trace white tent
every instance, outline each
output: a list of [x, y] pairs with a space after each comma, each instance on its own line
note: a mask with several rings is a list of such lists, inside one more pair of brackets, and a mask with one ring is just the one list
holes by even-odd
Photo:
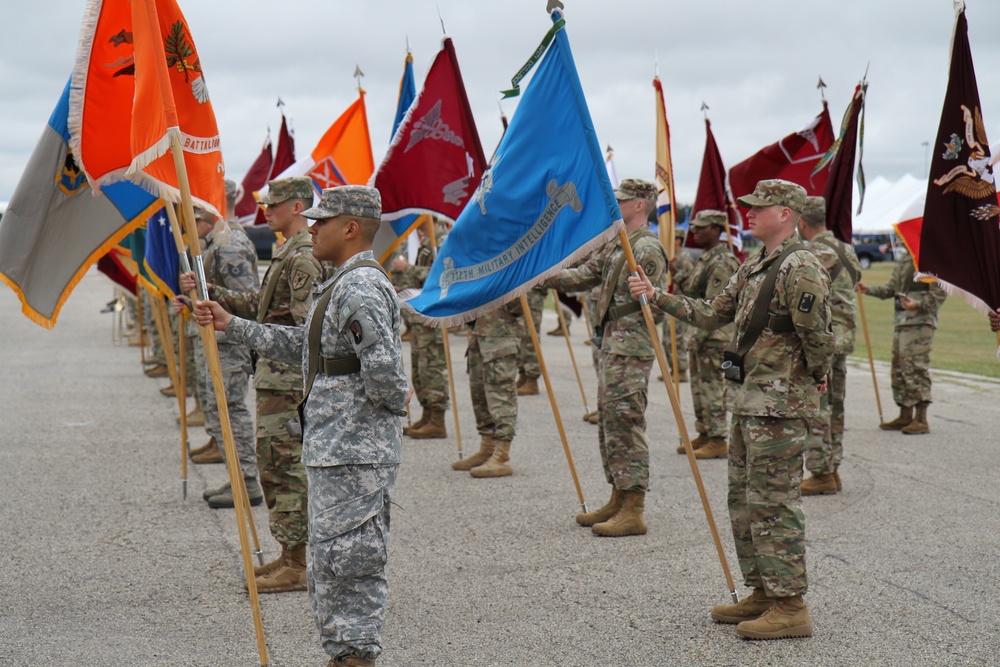
[[[862, 213], [854, 217], [853, 228], [854, 233], [888, 233], [893, 231], [892, 225], [907, 218], [903, 216], [916, 202], [920, 202], [916, 215], [921, 215], [928, 181], [907, 174], [895, 181], [890, 181], [880, 176], [875, 178], [867, 187]], [[859, 201], [855, 192], [855, 202]]]

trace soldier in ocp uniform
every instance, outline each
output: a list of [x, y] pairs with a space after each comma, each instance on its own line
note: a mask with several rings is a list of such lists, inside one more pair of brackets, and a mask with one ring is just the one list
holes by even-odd
[[[744, 263], [711, 302], [673, 295], [655, 288], [644, 275], [629, 279], [634, 297], [644, 294], [660, 308], [701, 328], [712, 329], [735, 321], [737, 342], [749, 335], [753, 343], [745, 353], [727, 351], [726, 375], [734, 407], [729, 449], [729, 509], [737, 554], [746, 585], [753, 588], [753, 593], [736, 604], [715, 604], [710, 615], [719, 623], [738, 623], [737, 633], [745, 638], [764, 639], [810, 636], [813, 631], [803, 596], [807, 589], [804, 521], [799, 494], [808, 419], [818, 408], [820, 392], [824, 390], [833, 347], [828, 298], [829, 279], [816, 257], [799, 242], [794, 230], [806, 202], [806, 191], [796, 184], [778, 179], [759, 181], [753, 193], [738, 200], [750, 209], [746, 222], [753, 236], [763, 242], [763, 248]], [[763, 295], [772, 279], [771, 298], [765, 301]]]
[[302, 213], [315, 221], [311, 228], [315, 258], [338, 266], [334, 275], [314, 290], [312, 309], [303, 327], [263, 324], [230, 316], [216, 302], [199, 302], [196, 313], [201, 324], [212, 324], [267, 358], [303, 365], [305, 401], [302, 408], [303, 454], [309, 488], [309, 596], [324, 649], [331, 657], [330, 666], [372, 666], [382, 650], [381, 634], [388, 592], [385, 570], [389, 537], [391, 499], [401, 455], [401, 423], [409, 396], [401, 354], [399, 305], [393, 286], [372, 254], [371, 245], [380, 223], [381, 201], [377, 189], [360, 186], [345, 186], [324, 190], [319, 205]]
[[863, 293], [882, 299], [894, 298], [895, 302], [894, 325], [892, 348], [891, 378], [894, 401], [900, 408], [900, 414], [893, 420], [879, 425], [884, 430], [899, 430], [908, 435], [930, 433], [927, 411], [931, 398], [930, 354], [938, 319], [938, 312], [948, 294], [935, 282], [928, 283], [915, 280], [916, 271], [911, 254], [904, 254], [897, 259], [890, 280], [883, 285], [871, 286], [861, 283], [857, 288]]
[[827, 271], [831, 280], [830, 304], [831, 308], [831, 328], [835, 338], [834, 351], [826, 392], [821, 395], [820, 409], [811, 422], [805, 457], [805, 466], [813, 475], [801, 483], [801, 495], [833, 495], [842, 489], [838, 468], [843, 456], [843, 437], [845, 426], [844, 408], [846, 392], [847, 355], [854, 351], [856, 328], [856, 287], [861, 275], [861, 268], [851, 245], [837, 240], [832, 231], [826, 229], [826, 206], [823, 197], [809, 197], [798, 228], [800, 235]]
[[[577, 515], [576, 522], [590, 528], [595, 535], [614, 537], [645, 534], [644, 503], [649, 477], [649, 446], [645, 433], [648, 384], [655, 351], [639, 305], [631, 297], [627, 280], [629, 273], [624, 249], [617, 238], [609, 242], [610, 252], [597, 254], [580, 267], [566, 270], [547, 280], [546, 284], [559, 290], [572, 291], [601, 286], [596, 311], [591, 315], [597, 323], [594, 345], [599, 347], [599, 387], [598, 391], [599, 445], [606, 479], [611, 486], [610, 500], [598, 510]], [[635, 260], [660, 287], [666, 288], [667, 259], [665, 251], [657, 238], [645, 225], [654, 207], [658, 188], [651, 182], [632, 178], [623, 180], [615, 192]]]
[[[689, 381], [689, 351], [691, 339], [688, 325], [675, 318], [666, 316], [663, 323], [662, 343], [669, 371], [674, 372], [673, 357], [673, 348], [670, 336], [670, 323], [673, 322], [677, 349], [677, 382], [685, 382]], [[693, 268], [695, 261], [690, 252], [684, 248], [684, 242], [687, 235], [687, 229], [675, 227], [674, 234], [674, 256], [668, 267], [672, 281], [673, 293], [686, 294], [684, 287]], [[658, 380], [663, 380], [662, 376], [658, 376]]]
[[[530, 333], [526, 330], [519, 346], [518, 357], [518, 367], [519, 375], [517, 383], [517, 392], [519, 396], [539, 394], [538, 380], [541, 374], [539, 359]], [[545, 300], [549, 291], [544, 285], [537, 285], [529, 291], [526, 295], [536, 334], [540, 336], [541, 328], [541, 322]], [[555, 307], [560, 307], [558, 301]]]

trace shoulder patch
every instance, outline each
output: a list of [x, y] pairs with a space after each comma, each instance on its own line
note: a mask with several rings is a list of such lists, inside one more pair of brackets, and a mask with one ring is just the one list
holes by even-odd
[[798, 303], [797, 308], [800, 311], [806, 313], [810, 312], [816, 300], [816, 296], [809, 292], [803, 292]]
[[358, 320], [353, 320], [349, 326], [350, 331], [356, 344], [360, 344], [364, 338], [364, 333], [361, 325]]
[[310, 274], [297, 268], [291, 276], [290, 282], [292, 289], [297, 290], [301, 289], [306, 286], [312, 277]]
[[657, 273], [657, 264], [653, 261], [648, 261], [643, 269], [647, 276], [655, 276]]

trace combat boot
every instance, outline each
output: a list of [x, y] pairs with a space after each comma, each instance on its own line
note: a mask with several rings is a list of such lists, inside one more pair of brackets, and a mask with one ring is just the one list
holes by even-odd
[[[709, 440], [707, 433], [699, 433], [697, 437], [691, 441], [691, 446], [693, 450], [697, 450], [707, 444]], [[686, 450], [682, 442], [676, 449], [678, 454], [686, 454]]]
[[255, 578], [265, 575], [279, 568], [283, 565], [286, 551], [286, 547], [282, 544], [282, 551], [275, 559], [259, 566], [254, 566], [254, 572]]
[[192, 462], [196, 464], [205, 464], [222, 463], [223, 461], [221, 450], [213, 439], [211, 442], [213, 446], [198, 454], [192, 455], [191, 458]]
[[822, 495], [835, 495], [839, 490], [835, 474], [814, 474], [810, 477], [802, 482], [800, 486], [801, 495], [805, 496]]
[[[553, 330], [547, 332], [547, 335], [552, 336], [560, 336], [560, 337], [564, 336], [563, 330], [561, 325], [557, 325]], [[567, 323], [567, 335], [569, 331], [569, 326]]]
[[839, 475], [839, 471], [835, 470], [833, 474], [837, 489], [838, 492], [843, 490], [842, 483]]
[[306, 572], [306, 548], [304, 544], [292, 549], [283, 549], [283, 560], [279, 567], [256, 578], [256, 585], [259, 593], [274, 593], [294, 591], [303, 591], [307, 589]]
[[911, 423], [913, 420], [913, 407], [900, 406], [900, 413], [898, 417], [889, 422], [884, 422], [879, 425], [879, 428], [883, 430], [900, 430]]
[[332, 659], [328, 662], [327, 667], [375, 667], [375, 660], [369, 660], [353, 655], [348, 655], [336, 659]]
[[930, 433], [929, 425], [927, 421], [927, 408], [930, 403], [922, 402], [916, 406], [916, 413], [912, 422], [901, 429], [902, 433], [907, 435], [924, 434]]
[[445, 412], [442, 410], [435, 410], [431, 410], [425, 411], [425, 415], [429, 412], [430, 416], [427, 422], [419, 428], [411, 428], [408, 435], [412, 438], [419, 439], [446, 438], [447, 434], [444, 418]]
[[728, 454], [728, 446], [725, 438], [719, 437], [711, 437], [706, 444], [698, 448], [694, 453], [695, 457], [699, 459], [703, 459], [726, 458]]
[[517, 396], [534, 395], [539, 395], [538, 379], [525, 377], [524, 380], [517, 389]]
[[509, 440], [498, 440], [494, 439], [494, 448], [491, 457], [484, 463], [471, 469], [470, 473], [473, 477], [482, 478], [489, 478], [509, 476], [513, 473], [512, 467], [508, 464], [510, 458], [509, 454], [511, 443]]
[[806, 605], [801, 595], [784, 598], [777, 598], [773, 606], [757, 619], [743, 621], [737, 626], [736, 631], [740, 636], [750, 639], [774, 639], [804, 637], [812, 636], [812, 627]]
[[467, 458], [457, 460], [451, 464], [452, 470], [464, 471], [468, 471], [484, 463], [489, 460], [493, 453], [495, 448], [495, 440], [490, 436], [482, 436], [480, 448], [478, 452]]
[[711, 617], [714, 621], [721, 623], [736, 624], [746, 621], [757, 619], [771, 608], [776, 602], [776, 598], [769, 598], [763, 588], [755, 588], [751, 594], [734, 604], [728, 603], [723, 603], [712, 606]]
[[[203, 410], [200, 405], [197, 405], [187, 414], [186, 421], [187, 426], [203, 426], [205, 417]], [[176, 420], [180, 423], [180, 417], [178, 416]], [[188, 453], [193, 455], [193, 451]]]
[[430, 418], [430, 410], [424, 409], [420, 418], [414, 423], [408, 426], [404, 426], [402, 430], [403, 434], [408, 436], [412, 430], [418, 429], [426, 425]]
[[166, 365], [161, 363], [157, 363], [143, 370], [145, 374], [150, 377], [166, 377], [168, 374], [168, 370]]
[[207, 501], [214, 496], [217, 496], [226, 493], [230, 493], [230, 485], [228, 481], [225, 484], [219, 487], [214, 488], [210, 489], [206, 489], [203, 493], [203, 500]]
[[622, 491], [623, 500], [620, 508], [611, 518], [606, 521], [594, 524], [591, 529], [595, 535], [610, 537], [617, 537], [646, 534], [647, 528], [643, 515], [645, 491]]
[[584, 415], [583, 420], [587, 422], [595, 425], [599, 423], [599, 413], [597, 409], [591, 412]]
[[216, 442], [213, 435], [208, 441], [205, 445], [189, 451], [189, 457], [192, 457], [196, 455], [202, 454], [212, 449], [217, 447]]
[[176, 390], [172, 384], [161, 388], [160, 393], [165, 396], [172, 397], [177, 397]]
[[596, 510], [576, 515], [575, 520], [580, 526], [591, 527], [597, 523], [605, 522], [614, 516], [620, 509], [624, 500], [624, 494], [612, 485], [611, 496], [608, 502], [602, 507]]
[[[245, 477], [244, 480], [249, 500], [251, 506], [256, 506], [261, 505], [264, 501], [264, 495], [261, 486], [256, 478], [249, 477]], [[207, 500], [209, 507], [214, 509], [225, 508], [234, 508], [233, 492], [231, 487], [222, 493], [211, 497]]]

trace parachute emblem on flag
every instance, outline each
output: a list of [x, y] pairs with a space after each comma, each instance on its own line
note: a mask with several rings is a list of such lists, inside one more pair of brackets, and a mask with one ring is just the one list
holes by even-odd
[[[966, 105], [961, 105], [965, 129], [965, 143], [971, 151], [967, 159], [967, 164], [954, 167], [941, 177], [934, 180], [933, 184], [944, 187], [943, 194], [955, 192], [967, 198], [976, 200], [996, 196], [996, 190], [993, 175], [989, 165], [990, 157], [982, 115], [978, 107], [972, 112]], [[943, 155], [944, 159], [959, 159], [958, 153], [962, 150], [962, 142], [960, 138], [955, 142], [956, 135], [953, 133], [947, 152]], [[996, 215], [996, 205], [992, 204], [969, 211], [972, 216], [982, 220]], [[993, 212], [983, 212], [987, 208]]]
[[450, 126], [441, 119], [442, 113], [442, 102], [440, 98], [425, 115], [414, 123], [408, 144], [403, 153], [407, 152], [415, 145], [426, 138], [437, 140], [443, 140], [463, 148], [465, 147], [463, 138], [451, 130]]
[[[201, 104], [209, 102], [209, 95], [200, 64], [200, 58], [197, 54], [193, 44], [188, 38], [185, 24], [181, 21], [177, 21], [171, 25], [171, 32], [165, 39], [165, 53], [167, 57], [167, 66], [176, 68], [184, 77], [185, 82], [190, 84], [193, 97]], [[193, 64], [189, 64], [188, 58], [193, 56], [194, 60]], [[189, 71], [195, 74], [194, 79], [190, 76]]]
[[502, 159], [502, 155], [496, 155], [490, 166], [483, 174], [479, 186], [474, 194], [473, 199], [478, 202], [482, 215], [487, 215], [486, 200], [493, 188], [494, 182], [493, 174], [494, 170]]

